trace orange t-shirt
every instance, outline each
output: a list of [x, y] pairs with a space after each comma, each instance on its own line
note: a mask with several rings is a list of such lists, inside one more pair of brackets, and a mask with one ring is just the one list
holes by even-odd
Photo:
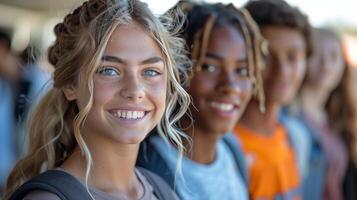
[[286, 131], [282, 125], [278, 125], [274, 133], [269, 136], [258, 134], [249, 129], [238, 124], [235, 129], [235, 134], [242, 146], [243, 151], [245, 154], [248, 168], [249, 178], [249, 192], [252, 199], [257, 199], [272, 200], [279, 199], [300, 200], [300, 177], [299, 177], [295, 155], [289, 141]]

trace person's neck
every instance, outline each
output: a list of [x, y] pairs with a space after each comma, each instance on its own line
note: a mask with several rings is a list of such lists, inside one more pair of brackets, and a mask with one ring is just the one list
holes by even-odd
[[[86, 138], [85, 140], [90, 151], [93, 162], [88, 181], [88, 185], [92, 186], [100, 190], [122, 198], [126, 197], [130, 199], [134, 198], [135, 199], [140, 198], [143, 193], [142, 185], [135, 175], [135, 166], [139, 145], [140, 144], [121, 144], [109, 142], [98, 142], [103, 140], [96, 138]], [[83, 154], [81, 154], [78, 145], [74, 152], [64, 163], [61, 167], [68, 171], [83, 181], [86, 181], [86, 162]]]
[[319, 122], [324, 122], [326, 119], [325, 105], [328, 98], [328, 94], [319, 90], [317, 90], [313, 88], [307, 87], [303, 87], [301, 91], [300, 100], [300, 105], [303, 112], [311, 118]]
[[217, 144], [222, 134], [217, 133], [213, 133], [202, 129], [193, 123], [189, 128], [185, 129], [186, 134], [191, 138], [192, 143], [185, 142], [186, 154], [187, 157], [192, 160], [198, 163], [203, 164], [209, 164], [215, 161], [216, 157], [216, 154]]
[[265, 135], [269, 135], [273, 134], [278, 123], [279, 114], [281, 107], [281, 105], [277, 103], [273, 102], [268, 102], [266, 103], [265, 112], [263, 113], [260, 111], [258, 102], [257, 102], [253, 100], [248, 105], [244, 113], [239, 122], [239, 124], [240, 124], [249, 129], [259, 134]]

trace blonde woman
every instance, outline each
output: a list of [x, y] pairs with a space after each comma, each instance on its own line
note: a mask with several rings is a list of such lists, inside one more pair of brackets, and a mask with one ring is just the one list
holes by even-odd
[[[163, 20], [171, 26], [167, 27], [155, 18], [145, 4], [135, 0], [91, 0], [86, 2], [64, 18], [64, 21], [55, 27], [56, 41], [49, 49], [48, 58], [55, 68], [53, 79], [54, 86], [42, 100], [32, 115], [29, 126], [29, 154], [17, 163], [7, 181], [5, 199], [79, 199], [176, 199], [176, 197], [159, 178], [147, 171], [134, 167], [140, 143], [154, 127], [158, 125], [161, 136], [174, 142], [182, 152], [181, 133], [171, 125], [186, 111], [189, 103], [189, 96], [180, 86], [185, 76], [179, 72], [188, 59], [181, 52], [183, 45], [180, 40], [173, 35], [173, 26], [168, 17]], [[177, 107], [181, 108], [172, 113], [172, 108]]]

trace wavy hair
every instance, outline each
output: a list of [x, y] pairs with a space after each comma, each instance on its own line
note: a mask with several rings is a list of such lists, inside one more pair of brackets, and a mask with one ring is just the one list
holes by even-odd
[[[186, 68], [190, 63], [184, 52], [184, 45], [183, 40], [176, 36], [180, 27], [179, 21], [173, 21], [170, 15], [162, 16], [161, 20], [153, 15], [145, 3], [135, 0], [88, 0], [65, 17], [63, 21], [55, 26], [54, 30], [56, 37], [54, 44], [49, 48], [48, 59], [55, 69], [53, 76], [53, 87], [41, 100], [30, 116], [28, 128], [29, 146], [28, 154], [18, 161], [8, 177], [4, 195], [6, 200], [21, 184], [45, 170], [53, 169], [61, 165], [72, 152], [78, 144], [86, 159], [86, 183], [93, 163], [90, 152], [82, 136], [81, 127], [85, 124], [86, 118], [93, 104], [93, 77], [101, 61], [105, 48], [112, 33], [118, 26], [135, 23], [140, 25], [153, 39], [160, 47], [168, 74], [166, 108], [163, 116], [158, 126], [159, 134], [166, 140], [171, 140], [178, 148], [182, 157], [183, 148], [182, 138], [186, 136], [174, 125], [187, 110], [190, 102], [190, 97], [181, 86], [187, 78]], [[75, 102], [66, 100], [63, 88], [83, 82], [86, 82], [85, 88], [89, 90], [89, 97], [83, 109], [79, 110]]]

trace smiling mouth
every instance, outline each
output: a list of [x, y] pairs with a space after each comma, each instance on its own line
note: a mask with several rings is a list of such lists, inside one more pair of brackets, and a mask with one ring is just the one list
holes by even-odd
[[215, 102], [211, 102], [210, 105], [212, 107], [216, 109], [224, 112], [228, 112], [233, 111], [236, 107], [235, 105], [231, 103], [227, 103], [217, 102], [213, 101]]
[[145, 116], [147, 112], [143, 111], [136, 111], [120, 110], [113, 110], [109, 112], [111, 113], [110, 114], [117, 118], [121, 119], [132, 120], [136, 120], [141, 119]]

